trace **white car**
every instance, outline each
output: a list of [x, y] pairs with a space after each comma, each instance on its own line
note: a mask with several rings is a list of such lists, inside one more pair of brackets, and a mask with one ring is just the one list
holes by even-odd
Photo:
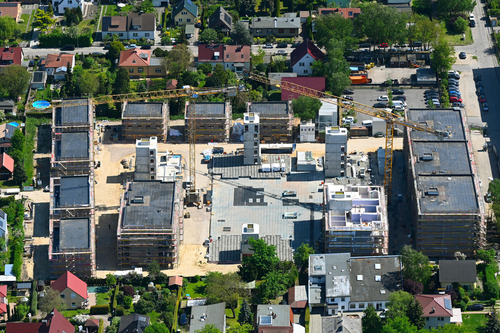
[[377, 101], [389, 101], [389, 100], [388, 96], [384, 95], [383, 96], [379, 96], [377, 99]]
[[474, 14], [470, 13], [472, 14], [469, 14], [469, 20], [474, 20], [475, 19]]
[[342, 121], [344, 124], [350, 124], [354, 123], [354, 117], [350, 116], [343, 118]]
[[340, 102], [344, 105], [352, 106], [354, 104], [352, 102], [343, 100]]

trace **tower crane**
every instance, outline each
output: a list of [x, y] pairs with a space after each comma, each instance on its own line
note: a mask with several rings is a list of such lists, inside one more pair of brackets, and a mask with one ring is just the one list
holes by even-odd
[[[244, 86], [221, 88], [197, 88], [189, 86], [185, 86], [181, 89], [144, 92], [91, 97], [86, 100], [88, 104], [99, 105], [103, 104], [129, 102], [137, 102], [151, 100], [157, 100], [176, 99], [182, 97], [187, 97], [190, 99], [189, 110], [190, 119], [188, 128], [189, 150], [189, 178], [190, 184], [186, 198], [186, 203], [200, 203], [199, 192], [196, 187], [196, 113], [195, 100], [200, 96], [227, 93], [230, 95], [235, 94], [237, 90], [242, 90]], [[25, 109], [32, 112], [51, 107], [63, 107], [82, 106], [83, 99], [75, 99], [73, 100], [65, 100], [53, 101], [51, 106], [49, 102], [44, 103], [36, 102]]]
[[[387, 195], [388, 203], [391, 199], [392, 163], [393, 165], [393, 147], [394, 125], [397, 124], [417, 130], [426, 132], [434, 135], [441, 139], [448, 138], [451, 136], [450, 132], [438, 130], [433, 128], [405, 118], [391, 112], [369, 106], [353, 101], [349, 101], [353, 104], [352, 109], [357, 112], [385, 120], [386, 124], [385, 166], [384, 173], [384, 188]], [[293, 83], [274, 80], [258, 74], [250, 74], [249, 78], [255, 81], [274, 86], [302, 95], [314, 98], [330, 104], [334, 104], [333, 99], [339, 100], [340, 102], [349, 100], [343, 98], [306, 87]]]

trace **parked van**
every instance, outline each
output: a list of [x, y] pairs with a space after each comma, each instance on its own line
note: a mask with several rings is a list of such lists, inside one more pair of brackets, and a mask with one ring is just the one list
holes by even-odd
[[393, 100], [392, 103], [393, 106], [406, 106], [406, 102], [405, 101], [397, 100]]
[[372, 120], [366, 120], [362, 121], [362, 126], [372, 126], [373, 122]]
[[394, 106], [394, 111], [403, 111], [405, 110], [404, 106], [403, 106], [398, 105]]

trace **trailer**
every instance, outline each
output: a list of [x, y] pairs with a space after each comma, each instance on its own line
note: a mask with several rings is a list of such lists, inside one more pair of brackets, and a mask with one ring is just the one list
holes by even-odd
[[351, 79], [351, 84], [363, 84], [372, 83], [372, 79], [369, 78], [365, 76], [352, 76], [348, 77]]

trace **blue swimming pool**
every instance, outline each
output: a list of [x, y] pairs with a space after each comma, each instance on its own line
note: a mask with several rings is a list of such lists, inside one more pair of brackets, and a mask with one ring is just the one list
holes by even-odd
[[105, 286], [93, 286], [91, 287], [87, 287], [88, 293], [103, 293], [108, 292], [109, 288]]

